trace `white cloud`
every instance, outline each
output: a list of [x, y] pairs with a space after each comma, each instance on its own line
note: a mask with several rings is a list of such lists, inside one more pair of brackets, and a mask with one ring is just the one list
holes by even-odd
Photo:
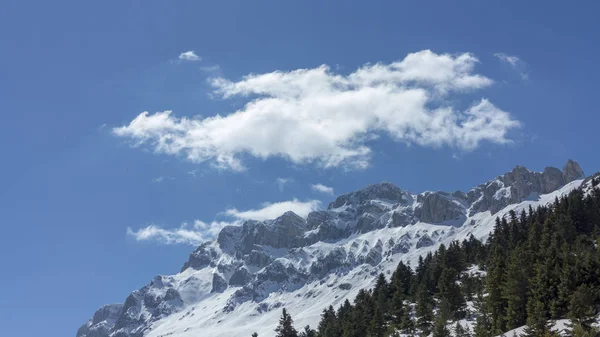
[[481, 99], [464, 111], [452, 106], [461, 93], [488, 87], [494, 82], [486, 77], [473, 72], [478, 59], [468, 53], [457, 55], [437, 54], [427, 50], [407, 55], [403, 60], [386, 64], [367, 64], [347, 75], [337, 74], [325, 65], [315, 68], [247, 75], [237, 82], [215, 77], [209, 82], [215, 87], [215, 93], [224, 98], [238, 96], [245, 97], [247, 101], [243, 108], [227, 114], [203, 118], [175, 117], [170, 110], [154, 113], [142, 112], [127, 125], [112, 129], [115, 135], [131, 139], [135, 145], [148, 145], [160, 154], [183, 155], [192, 162], [207, 162], [219, 168], [241, 171], [245, 169], [240, 157], [245, 154], [259, 158], [282, 157], [296, 164], [315, 164], [322, 167], [364, 168], [368, 166], [371, 153], [369, 141], [384, 133], [398, 142], [436, 148], [446, 146], [463, 151], [473, 150], [485, 141], [498, 144], [511, 143], [508, 133], [521, 124], [486, 99]]
[[217, 222], [207, 223], [197, 220], [190, 224], [185, 223], [178, 228], [169, 229], [165, 229], [155, 225], [151, 225], [141, 228], [136, 231], [128, 227], [127, 230], [127, 235], [134, 237], [138, 241], [155, 241], [167, 244], [179, 244], [198, 245], [205, 241], [210, 240], [216, 237], [221, 229], [228, 225], [239, 225], [239, 222]]
[[521, 79], [525, 81], [529, 79], [529, 74], [527, 70], [527, 66], [519, 57], [515, 56], [508, 55], [504, 53], [495, 53], [494, 56], [498, 58], [502, 61], [508, 63], [512, 68], [518, 72]]
[[299, 201], [297, 198], [292, 200], [273, 203], [264, 203], [261, 208], [242, 211], [235, 209], [230, 209], [225, 212], [225, 214], [241, 220], [257, 220], [261, 221], [270, 219], [274, 219], [280, 216], [287, 211], [292, 211], [302, 217], [306, 217], [309, 213], [318, 209], [321, 205], [319, 201], [315, 200], [310, 200], [305, 202]]
[[319, 183], [320, 184], [315, 184], [311, 185], [311, 189], [315, 191], [332, 195], [334, 194], [334, 192], [333, 188]]
[[280, 191], [283, 191], [286, 184], [287, 184], [294, 181], [294, 179], [292, 178], [280, 178], [280, 177], [276, 179], [275, 182], [277, 184]]
[[197, 55], [194, 51], [188, 51], [184, 52], [179, 55], [179, 59], [185, 61], [200, 61], [201, 59], [201, 57]]
[[505, 62], [510, 64], [511, 66], [516, 67], [520, 60], [517, 56], [514, 56], [508, 55], [504, 53], [495, 53], [494, 56]]

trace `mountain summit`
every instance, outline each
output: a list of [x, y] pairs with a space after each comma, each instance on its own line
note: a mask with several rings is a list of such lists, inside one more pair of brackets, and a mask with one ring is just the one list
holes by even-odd
[[228, 226], [222, 229], [215, 241], [205, 242], [192, 252], [178, 275], [158, 275], [147, 285], [129, 295], [123, 304], [108, 305], [101, 308], [77, 331], [77, 337], [122, 337], [161, 336], [184, 337], [200, 336], [225, 337], [249, 337], [249, 331], [257, 331], [259, 336], [271, 333], [276, 325], [280, 307], [285, 306], [294, 316], [297, 323], [316, 325], [324, 306], [339, 304], [346, 299], [353, 299], [359, 290], [373, 285], [377, 273], [389, 274], [400, 261], [416, 264], [419, 256], [436, 250], [440, 244], [465, 239], [471, 235], [484, 240], [493, 229], [495, 219], [508, 213], [546, 204], [560, 196], [580, 187], [585, 177], [583, 171], [576, 162], [569, 160], [562, 170], [552, 167], [545, 168], [543, 172], [535, 172], [520, 166], [466, 192], [425, 192], [415, 195], [388, 182], [371, 185], [360, 190], [339, 196], [324, 210], [312, 212], [305, 219], [290, 211], [272, 220], [244, 222], [241, 226]]

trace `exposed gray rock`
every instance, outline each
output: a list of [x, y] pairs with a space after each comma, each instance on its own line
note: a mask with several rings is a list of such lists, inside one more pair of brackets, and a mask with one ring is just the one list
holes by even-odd
[[221, 293], [227, 289], [227, 283], [222, 276], [217, 273], [214, 273], [213, 276], [211, 293], [215, 293], [217, 292]]
[[410, 242], [410, 238], [408, 235], [404, 235], [396, 242], [394, 244], [391, 250], [391, 254], [403, 253], [407, 253], [410, 249], [411, 245]]
[[249, 221], [243, 224], [241, 231], [241, 243], [239, 246], [242, 251], [247, 252], [251, 251], [256, 245], [265, 246], [270, 246], [276, 248], [292, 248], [302, 246], [304, 234], [307, 229], [307, 224], [305, 220], [293, 212], [289, 211], [274, 220], [265, 222]]
[[338, 285], [338, 289], [339, 288], [343, 290], [350, 290], [352, 287], [353, 286], [349, 283], [342, 283]]
[[412, 213], [399, 210], [394, 210], [392, 214], [391, 215], [391, 226], [394, 227], [404, 227], [411, 224], [415, 222], [415, 221], [414, 217]]
[[219, 246], [222, 250], [231, 254], [239, 250], [239, 245], [243, 231], [243, 227], [239, 226], [224, 226], [219, 233], [217, 239]]
[[334, 202], [330, 203], [328, 209], [338, 208], [346, 204], [359, 204], [362, 202], [367, 200], [382, 199], [398, 202], [402, 201], [405, 193], [399, 188], [388, 182], [382, 182], [382, 183], [370, 185], [361, 190], [339, 196]]
[[232, 286], [242, 286], [248, 283], [252, 278], [252, 276], [245, 267], [241, 267], [234, 272], [229, 280], [229, 285]]
[[459, 218], [466, 213], [466, 199], [459, 199], [453, 196], [443, 192], [426, 192], [419, 195], [418, 200], [422, 205], [415, 210], [415, 215], [422, 221], [430, 223], [438, 223]]
[[330, 251], [327, 255], [319, 258], [316, 262], [311, 265], [310, 270], [311, 275], [315, 276], [316, 278], [320, 278], [332, 271], [345, 267], [349, 266], [347, 258], [347, 254], [345, 250], [341, 248]]
[[110, 304], [102, 307], [95, 312], [92, 319], [82, 326], [81, 326], [77, 332], [77, 337], [107, 337], [114, 326], [116, 320], [121, 313], [123, 306], [122, 304]]
[[570, 159], [569, 159], [565, 165], [562, 172], [566, 183], [579, 179], [581, 179], [585, 178], [585, 175], [578, 163]]
[[192, 268], [198, 270], [209, 266], [218, 255], [218, 254], [213, 247], [210, 247], [210, 242], [207, 242], [200, 245], [189, 257], [188, 261], [184, 265], [181, 270], [182, 271], [188, 268]]
[[273, 261], [273, 258], [267, 254], [259, 247], [257, 247], [258, 249], [253, 250], [248, 254], [244, 256], [244, 260], [247, 265], [254, 266], [261, 268], [264, 267]]
[[429, 235], [425, 234], [420, 238], [419, 239], [416, 245], [417, 249], [420, 248], [424, 247], [428, 247], [434, 244], [433, 240], [431, 239]]
[[305, 245], [310, 245], [317, 242], [322, 241], [333, 240], [341, 238], [347, 236], [348, 232], [345, 230], [336, 226], [333, 222], [322, 222], [316, 229], [316, 231], [313, 231], [305, 235], [304, 239]]
[[360, 217], [357, 222], [356, 228], [359, 233], [363, 233], [371, 231], [379, 227], [376, 222], [378, 218], [372, 214], [368, 213], [363, 213]]
[[382, 243], [379, 239], [378, 241], [374, 247], [370, 249], [368, 254], [367, 255], [364, 259], [364, 261], [360, 260], [361, 263], [366, 263], [372, 266], [374, 266], [378, 265], [381, 261], [383, 256], [382, 257], [383, 245]]
[[322, 225], [327, 223], [333, 219], [334, 218], [329, 212], [325, 211], [315, 211], [308, 214], [306, 222], [307, 222], [307, 228], [308, 230], [312, 230], [317, 228]]

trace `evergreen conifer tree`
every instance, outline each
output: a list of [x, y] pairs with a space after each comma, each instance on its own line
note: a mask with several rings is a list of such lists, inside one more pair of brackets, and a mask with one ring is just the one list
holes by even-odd
[[417, 305], [416, 309], [417, 323], [417, 327], [422, 331], [424, 335], [428, 335], [431, 331], [431, 328], [433, 320], [433, 299], [427, 288], [426, 284], [421, 284], [418, 291], [417, 296]]
[[307, 325], [301, 333], [300, 331], [299, 337], [317, 337], [317, 334], [315, 330], [311, 329], [309, 325]]
[[282, 315], [279, 321], [279, 324], [275, 330], [276, 334], [276, 337], [298, 337], [298, 334], [296, 330], [293, 326], [293, 321], [291, 317], [287, 312], [285, 308], [282, 311]]
[[584, 284], [579, 286], [573, 294], [570, 300], [568, 317], [572, 320], [573, 325], [579, 326], [579, 329], [585, 332], [592, 332], [592, 324], [595, 320], [596, 312], [595, 307], [596, 297], [590, 286]]

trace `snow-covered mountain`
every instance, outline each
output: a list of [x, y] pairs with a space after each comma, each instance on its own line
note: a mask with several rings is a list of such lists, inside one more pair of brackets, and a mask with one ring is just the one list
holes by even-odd
[[589, 187], [590, 183], [577, 163], [569, 160], [562, 171], [549, 166], [542, 172], [534, 172], [520, 166], [505, 174], [465, 192], [428, 192], [413, 194], [386, 182], [368, 186], [364, 189], [340, 196], [324, 210], [310, 213], [306, 219], [288, 211], [276, 219], [264, 221], [247, 221], [241, 226], [224, 227], [215, 241], [206, 242], [194, 250], [178, 275], [158, 275], [147, 285], [129, 295], [123, 304], [113, 304], [102, 307], [77, 331], [77, 337], [189, 337], [205, 336], [218, 337], [248, 337], [254, 330], [261, 336], [271, 336], [280, 314], [280, 308], [285, 306], [294, 318], [297, 326], [316, 325], [324, 308], [330, 305], [338, 306], [347, 298], [352, 300], [360, 289], [372, 286], [378, 273], [391, 274], [400, 260], [416, 265], [419, 256], [436, 250], [440, 244], [468, 238], [471, 234], [484, 241], [493, 228], [496, 217], [551, 202], [557, 197], [580, 187]]

